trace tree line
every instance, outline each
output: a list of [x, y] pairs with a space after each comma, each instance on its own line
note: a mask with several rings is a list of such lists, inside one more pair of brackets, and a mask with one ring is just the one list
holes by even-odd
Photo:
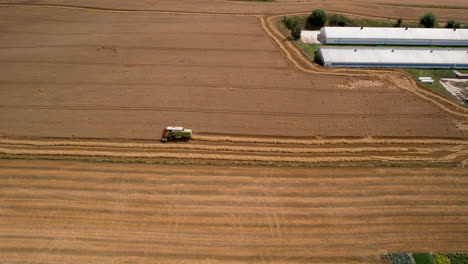
[[[350, 24], [348, 19], [344, 16], [339, 14], [333, 13], [329, 16], [323, 9], [315, 9], [307, 18], [305, 25], [305, 29], [311, 30], [315, 30], [319, 29], [324, 26], [328, 23], [329, 26], [340, 26], [342, 27], [347, 26]], [[298, 20], [292, 17], [284, 16], [282, 21], [286, 27], [291, 31], [291, 37], [296, 40], [300, 38], [302, 28]], [[438, 22], [436, 16], [432, 13], [427, 13], [420, 17], [419, 22], [421, 26], [427, 28], [431, 28], [438, 27]], [[462, 25], [463, 24], [454, 20], [447, 20], [445, 27], [447, 28], [451, 28], [455, 29], [465, 27], [463, 28], [468, 28], [468, 24]], [[396, 22], [393, 26], [396, 27], [404, 27], [405, 25], [402, 18], [398, 18]]]

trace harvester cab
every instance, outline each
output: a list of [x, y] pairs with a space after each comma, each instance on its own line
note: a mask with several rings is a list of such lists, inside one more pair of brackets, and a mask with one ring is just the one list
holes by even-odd
[[173, 127], [169, 126], [163, 130], [161, 141], [164, 142], [178, 140], [187, 140], [191, 139], [192, 135], [192, 130], [181, 127]]

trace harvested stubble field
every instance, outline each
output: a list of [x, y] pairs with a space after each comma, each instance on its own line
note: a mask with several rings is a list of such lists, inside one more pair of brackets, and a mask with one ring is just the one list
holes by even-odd
[[[321, 75], [297, 71], [266, 33], [265, 20], [257, 15], [243, 14], [239, 16], [217, 13], [218, 0], [210, 14], [188, 14], [181, 12], [102, 10], [43, 6], [47, 1], [38, 4], [21, 6], [1, 5], [0, 70], [0, 135], [106, 138], [132, 138], [157, 139], [161, 129], [170, 123], [193, 128], [197, 132], [262, 135], [305, 136], [325, 136], [446, 137], [464, 137], [452, 117], [434, 105], [409, 92], [402, 90], [383, 76]], [[106, 1], [98, 1], [92, 5], [106, 4]], [[247, 5], [243, 3], [229, 3], [225, 5]], [[116, 2], [111, 8], [124, 2]]]
[[354, 168], [277, 169], [262, 167], [241, 168], [188, 166], [88, 163], [60, 161], [38, 161], [2, 160], [0, 164], [0, 200], [0, 262], [5, 263], [255, 263], [377, 263], [380, 254], [388, 252], [425, 252], [436, 251], [455, 252], [465, 250], [468, 237], [468, 180], [464, 169]]
[[68, 140], [18, 139], [0, 139], [0, 154], [5, 158], [17, 158], [64, 159], [96, 161], [160, 163], [235, 165], [301, 166], [434, 166], [465, 167], [468, 163], [468, 142], [463, 140], [397, 140], [385, 139], [381, 140], [367, 139], [306, 140], [274, 138], [264, 138], [205, 136], [196, 135], [191, 142], [162, 143], [151, 141]]

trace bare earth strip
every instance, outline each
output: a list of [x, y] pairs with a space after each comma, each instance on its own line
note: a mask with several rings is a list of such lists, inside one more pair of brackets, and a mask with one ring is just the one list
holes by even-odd
[[468, 237], [468, 180], [465, 169], [322, 169], [224, 168], [178, 166], [132, 165], [47, 161], [4, 161], [0, 162], [0, 200], [0, 263], [86, 263], [323, 263], [375, 263], [380, 253], [404, 251], [465, 251]]

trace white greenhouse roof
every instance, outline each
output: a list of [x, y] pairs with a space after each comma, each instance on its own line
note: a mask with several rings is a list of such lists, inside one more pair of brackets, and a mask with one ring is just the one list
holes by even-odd
[[380, 27], [325, 27], [321, 30], [326, 34], [326, 38], [355, 39], [421, 39], [454, 40], [461, 41], [465, 40], [468, 41], [468, 29], [459, 29], [429, 28], [402, 28]]
[[468, 49], [460, 49], [439, 48], [435, 49], [427, 48], [398, 48], [376, 47], [343, 47], [323, 46], [319, 49], [326, 66], [340, 65], [345, 66], [365, 65], [370, 66], [381, 66], [385, 65], [390, 67], [393, 66], [398, 67], [404, 65], [414, 66], [415, 67], [429, 65], [445, 65], [449, 67], [456, 65], [467, 67], [468, 63]]

